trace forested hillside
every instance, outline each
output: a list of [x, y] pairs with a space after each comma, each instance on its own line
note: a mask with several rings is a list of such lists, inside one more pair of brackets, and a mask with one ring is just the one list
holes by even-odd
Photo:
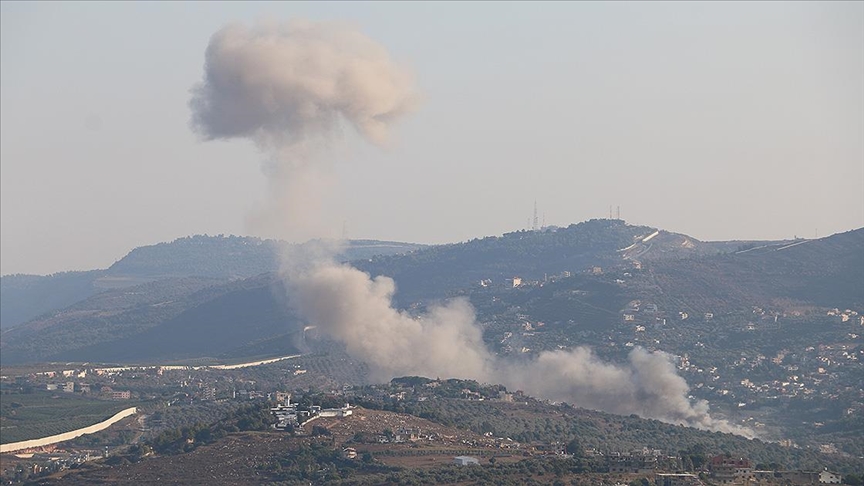
[[659, 237], [643, 247], [640, 257], [661, 260], [684, 257], [696, 254], [716, 254], [729, 246], [720, 244], [704, 244], [693, 238], [657, 230], [650, 227], [629, 225], [620, 220], [593, 220], [559, 228], [549, 228], [542, 231], [522, 231], [455, 244], [430, 247], [404, 255], [379, 256], [368, 262], [359, 262], [357, 267], [371, 274], [391, 276], [397, 283], [397, 299], [403, 306], [413, 301], [441, 298], [458, 289], [475, 286], [482, 280], [490, 279], [493, 284], [503, 284], [505, 279], [516, 277], [536, 280], [566, 272], [579, 273], [594, 267], [631, 266], [626, 249], [638, 245], [641, 240], [659, 231]]
[[371, 240], [352, 240], [338, 246], [333, 242], [309, 242], [298, 246], [275, 240], [264, 240], [252, 237], [195, 235], [164, 243], [136, 248], [107, 269], [82, 272], [66, 272], [46, 276], [28, 275], [12, 275], [0, 277], [0, 328], [8, 329], [50, 312], [62, 309], [108, 289], [122, 288], [159, 280], [183, 277], [204, 277], [222, 280], [244, 278], [279, 270], [280, 255], [289, 251], [302, 255], [306, 252], [314, 252], [321, 243], [335, 252], [337, 258], [343, 261], [409, 252], [424, 246], [417, 244]]

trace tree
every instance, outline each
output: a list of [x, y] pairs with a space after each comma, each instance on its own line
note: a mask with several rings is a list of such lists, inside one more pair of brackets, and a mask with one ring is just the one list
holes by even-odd
[[578, 438], [573, 438], [566, 446], [566, 450], [568, 454], [572, 454], [575, 457], [584, 457], [584, 450]]
[[847, 474], [843, 479], [843, 483], [852, 486], [862, 486], [864, 483], [864, 478], [856, 474]]

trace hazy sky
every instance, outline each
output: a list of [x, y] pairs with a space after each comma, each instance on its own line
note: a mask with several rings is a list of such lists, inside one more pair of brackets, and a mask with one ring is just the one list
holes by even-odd
[[425, 99], [420, 109], [397, 125], [389, 151], [368, 145], [346, 128], [332, 155], [334, 182], [321, 223], [334, 237], [341, 235], [344, 221], [349, 237], [433, 243], [460, 241], [525, 228], [535, 201], [547, 224], [563, 225], [608, 215], [610, 205], [620, 206], [623, 220], [689, 234], [700, 239], [765, 239], [820, 236], [864, 226], [864, 2], [766, 3], [723, 2], [617, 3], [202, 3], [4, 3], [0, 4], [0, 262], [2, 274], [105, 268], [132, 248], [197, 233], [249, 234], [248, 215], [263, 202], [266, 186], [257, 149], [248, 141], [200, 142], [189, 128], [189, 90], [202, 76], [205, 49], [211, 35], [226, 23], [295, 18], [350, 21], [413, 71]]

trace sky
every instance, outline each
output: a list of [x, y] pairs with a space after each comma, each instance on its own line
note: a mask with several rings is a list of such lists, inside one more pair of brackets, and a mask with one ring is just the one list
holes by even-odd
[[610, 205], [628, 222], [684, 233], [703, 240], [812, 238], [864, 227], [864, 2], [695, 2], [405, 3], [5, 2], [0, 3], [0, 273], [44, 273], [107, 267], [135, 247], [195, 234], [276, 235], [252, 233], [249, 219], [268, 196], [262, 154], [250, 140], [202, 141], [190, 128], [190, 89], [203, 78], [204, 52], [212, 34], [227, 24], [296, 19], [349, 21], [413, 73], [423, 100], [416, 112], [398, 122], [388, 148], [370, 145], [346, 125], [326, 155], [332, 176], [319, 224], [323, 237], [371, 238], [426, 243], [457, 242], [527, 228], [536, 202], [541, 222], [560, 226], [609, 215]]

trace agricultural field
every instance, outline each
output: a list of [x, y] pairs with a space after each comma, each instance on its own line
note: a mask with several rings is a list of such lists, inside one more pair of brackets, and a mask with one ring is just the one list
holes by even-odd
[[9, 443], [55, 435], [91, 425], [102, 421], [120, 411], [138, 404], [127, 400], [121, 401], [106, 401], [59, 393], [34, 392], [25, 394], [5, 394], [0, 397], [0, 442]]

